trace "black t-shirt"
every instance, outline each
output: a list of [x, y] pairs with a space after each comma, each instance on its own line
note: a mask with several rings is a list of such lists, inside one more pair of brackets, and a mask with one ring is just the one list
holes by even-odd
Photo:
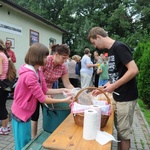
[[[108, 56], [109, 72], [110, 82], [113, 83], [119, 79], [124, 75], [127, 70], [126, 66], [125, 65], [131, 61], [132, 61], [132, 54], [129, 48], [123, 43], [117, 41], [116, 40], [110, 49], [109, 48]], [[113, 94], [114, 99], [117, 101], [122, 102], [134, 100], [138, 98], [138, 93], [136, 81], [136, 79], [135, 77], [129, 81], [125, 84], [116, 89], [115, 92], [119, 93], [120, 95]]]

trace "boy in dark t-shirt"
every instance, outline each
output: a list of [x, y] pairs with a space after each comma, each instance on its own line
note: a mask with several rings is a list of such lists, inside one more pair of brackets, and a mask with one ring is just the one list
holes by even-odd
[[[115, 41], [111, 48], [109, 50], [109, 71], [110, 83], [113, 83], [120, 79], [127, 71], [128, 68], [126, 66], [129, 62], [133, 61], [131, 52], [129, 48], [124, 44], [120, 42], [116, 41]], [[133, 100], [137, 99], [138, 95], [136, 83], [136, 81], [135, 77], [129, 81], [124, 84], [116, 89], [115, 88], [115, 92], [119, 93], [121, 95], [117, 95], [115, 93], [113, 96], [116, 101], [121, 102], [125, 101], [124, 102]]]
[[104, 92], [108, 92], [113, 93], [114, 102], [113, 100], [114, 108], [114, 118], [115, 126], [117, 130], [117, 136], [119, 141], [121, 141], [122, 142], [118, 142], [118, 149], [121, 150], [128, 150], [130, 149], [130, 145], [131, 133], [132, 133], [131, 128], [133, 120], [133, 116], [136, 103], [137, 103], [138, 93], [136, 81], [136, 75], [138, 74], [138, 70], [137, 66], [132, 58], [132, 55], [130, 50], [127, 45], [118, 41], [116, 41], [110, 38], [107, 33], [103, 28], [99, 27], [95, 27], [90, 30], [90, 31], [88, 35], [88, 38], [93, 45], [98, 49], [108, 49], [108, 60], [109, 70], [108, 68], [109, 74], [109, 82], [104, 85]]

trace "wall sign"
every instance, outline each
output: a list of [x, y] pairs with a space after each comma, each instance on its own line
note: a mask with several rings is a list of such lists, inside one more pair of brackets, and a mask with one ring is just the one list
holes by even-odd
[[2, 31], [14, 34], [21, 35], [22, 35], [22, 28], [8, 23], [4, 22], [0, 20], [0, 31]]
[[30, 29], [30, 46], [35, 43], [39, 43], [39, 32], [35, 31]]

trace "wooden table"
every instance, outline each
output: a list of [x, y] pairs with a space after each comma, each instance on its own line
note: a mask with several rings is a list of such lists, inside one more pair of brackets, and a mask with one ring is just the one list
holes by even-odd
[[[73, 116], [71, 113], [59, 126], [46, 140], [43, 144], [43, 147], [47, 149], [54, 150], [111, 150], [111, 146], [112, 142], [108, 142], [108, 143], [102, 146], [95, 140], [87, 140], [83, 139], [83, 127], [81, 127], [75, 124], [74, 121]], [[105, 127], [100, 130], [102, 130], [112, 134], [113, 130], [114, 117], [114, 113], [112, 113]]]

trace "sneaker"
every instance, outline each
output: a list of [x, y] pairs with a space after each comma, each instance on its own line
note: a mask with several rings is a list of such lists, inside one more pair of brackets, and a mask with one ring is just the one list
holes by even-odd
[[10, 131], [10, 124], [8, 124], [7, 127], [8, 131]]
[[0, 135], [8, 135], [9, 133], [8, 129], [6, 128], [5, 130], [2, 126], [0, 129]]

